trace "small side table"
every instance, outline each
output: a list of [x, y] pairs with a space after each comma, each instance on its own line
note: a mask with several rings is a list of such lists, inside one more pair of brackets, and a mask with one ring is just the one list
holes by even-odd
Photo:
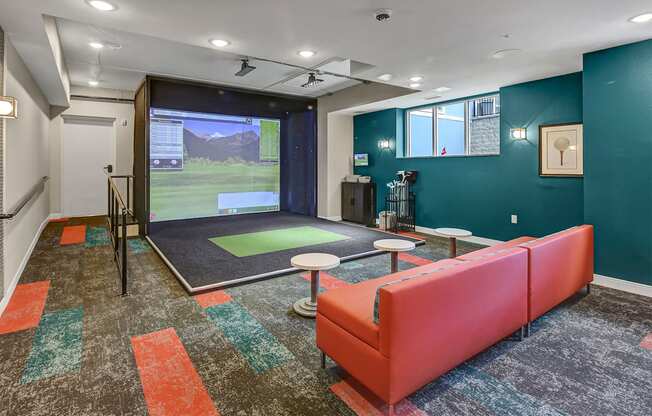
[[298, 315], [309, 318], [315, 318], [317, 309], [317, 297], [319, 289], [319, 274], [320, 270], [327, 270], [336, 267], [340, 264], [340, 259], [336, 256], [323, 253], [308, 253], [295, 256], [291, 258], [291, 263], [293, 267], [311, 272], [311, 288], [310, 297], [301, 299], [295, 302], [293, 308]]
[[374, 248], [378, 249], [383, 251], [390, 252], [391, 256], [391, 273], [395, 273], [398, 272], [398, 253], [408, 251], [415, 249], [415, 243], [410, 241], [397, 239], [384, 239], [382, 240], [378, 240], [374, 242]]
[[456, 251], [456, 246], [457, 238], [464, 237], [468, 237], [473, 236], [471, 232], [466, 230], [453, 228], [438, 228], [434, 230], [437, 234], [449, 238], [449, 257], [454, 258], [457, 256]]

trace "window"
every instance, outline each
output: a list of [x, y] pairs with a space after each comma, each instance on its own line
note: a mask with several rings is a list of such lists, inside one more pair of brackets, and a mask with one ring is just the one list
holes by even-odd
[[407, 148], [408, 150], [408, 154], [414, 157], [424, 156], [428, 156], [432, 155], [433, 149], [433, 108], [426, 108], [424, 109], [410, 111], [408, 115], [408, 124], [409, 132], [408, 136], [409, 140]]
[[417, 109], [407, 111], [406, 157], [431, 157], [493, 155], [500, 154], [500, 99], [498, 94], [474, 99], [461, 101]]

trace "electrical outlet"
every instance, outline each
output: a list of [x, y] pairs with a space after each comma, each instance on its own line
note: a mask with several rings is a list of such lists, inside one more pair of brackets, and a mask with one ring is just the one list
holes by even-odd
[[517, 224], [518, 222], [518, 216], [516, 214], [512, 214], [511, 217], [511, 223], [513, 224]]

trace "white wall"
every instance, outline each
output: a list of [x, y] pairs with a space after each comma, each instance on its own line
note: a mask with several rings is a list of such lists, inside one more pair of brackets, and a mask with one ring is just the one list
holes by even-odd
[[134, 105], [129, 102], [125, 103], [74, 98], [77, 96], [133, 99], [134, 92], [104, 89], [79, 87], [73, 86], [71, 90], [72, 95], [70, 107], [50, 121], [50, 135], [51, 149], [50, 154], [51, 176], [51, 186], [52, 192], [50, 196], [52, 213], [57, 214], [61, 212], [61, 143], [63, 131], [63, 117], [94, 117], [115, 119], [114, 123], [115, 145], [114, 153], [116, 162], [113, 174], [122, 175], [133, 173], [133, 143], [134, 121]]
[[374, 82], [367, 84], [362, 84], [341, 90], [335, 93], [318, 98], [318, 216], [334, 219], [341, 217], [341, 183], [343, 177], [352, 172], [353, 140], [353, 119], [351, 115], [347, 115], [335, 112], [353, 107], [380, 101], [408, 94], [414, 93], [413, 90]]
[[[5, 39], [5, 94], [16, 97], [18, 102], [18, 119], [5, 121], [4, 173], [4, 209], [9, 210], [44, 176], [49, 176], [49, 145], [48, 140], [49, 118], [49, 105], [13, 46], [9, 41]], [[4, 290], [6, 295], [12, 290], [27, 259], [33, 242], [39, 235], [40, 228], [48, 218], [49, 209], [48, 185], [46, 190], [23, 209], [19, 216], [5, 223], [4, 264]]]
[[322, 215], [330, 219], [341, 220], [341, 183], [346, 175], [353, 173], [353, 116], [344, 114], [330, 113], [327, 118], [328, 125], [327, 138], [327, 149], [328, 160], [326, 192], [327, 196], [326, 211], [327, 215]]

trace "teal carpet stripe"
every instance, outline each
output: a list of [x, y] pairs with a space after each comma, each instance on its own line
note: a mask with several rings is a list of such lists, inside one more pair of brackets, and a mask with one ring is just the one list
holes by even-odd
[[86, 230], [86, 238], [85, 247], [89, 248], [108, 245], [110, 241], [108, 233], [106, 228], [102, 227], [93, 227], [89, 226]]
[[131, 250], [133, 254], [138, 254], [150, 251], [151, 250], [149, 246], [144, 240], [137, 238], [132, 238], [134, 239], [129, 239], [127, 240], [129, 249]]
[[497, 414], [502, 415], [527, 416], [565, 416], [561, 412], [529, 395], [519, 391], [510, 384], [502, 381], [490, 375], [467, 364], [462, 364], [454, 370], [443, 376], [442, 381], [466, 396], [476, 401]]
[[231, 343], [243, 356], [252, 368], [258, 374], [278, 366], [294, 358], [287, 348], [283, 345], [270, 333], [243, 307], [236, 302], [229, 302], [205, 309], [209, 319], [217, 325]]
[[81, 307], [72, 309], [63, 310], [43, 315], [35, 334], [30, 354], [21, 379], [22, 384], [49, 377], [80, 370], [82, 347], [82, 326], [83, 312]]

